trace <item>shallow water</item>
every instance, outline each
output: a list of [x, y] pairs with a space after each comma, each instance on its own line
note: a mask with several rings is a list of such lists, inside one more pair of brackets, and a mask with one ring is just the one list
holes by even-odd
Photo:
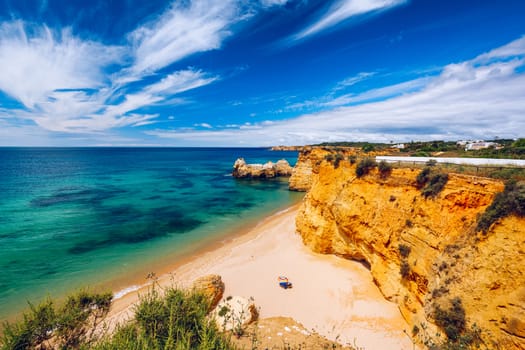
[[38, 301], [48, 295], [60, 295], [88, 285], [103, 285], [123, 274], [146, 270], [149, 265], [156, 266], [183, 253], [190, 253], [198, 242], [222, 235], [233, 228], [261, 218], [298, 201], [303, 195], [287, 191], [287, 180], [281, 179], [260, 181], [235, 179], [230, 176], [233, 162], [241, 156], [251, 163], [271, 161], [286, 158], [293, 165], [298, 155], [294, 152], [273, 152], [263, 149], [159, 148], [0, 148], [0, 269], [0, 319], [5, 319], [25, 308], [27, 300]]

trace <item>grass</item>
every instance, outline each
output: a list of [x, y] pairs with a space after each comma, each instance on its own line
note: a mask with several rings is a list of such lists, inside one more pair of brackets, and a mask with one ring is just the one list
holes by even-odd
[[108, 312], [112, 297], [111, 293], [96, 294], [85, 291], [81, 291], [76, 294], [69, 296], [64, 304], [58, 307], [53, 300], [48, 299], [37, 305], [29, 304], [29, 311], [24, 313], [22, 321], [11, 323], [5, 322], [3, 326], [4, 330], [0, 340], [0, 349], [4, 350], [19, 349], [49, 348], [74, 349], [91, 344], [94, 339], [94, 329]]
[[209, 306], [209, 300], [202, 294], [173, 288], [169, 288], [164, 291], [164, 296], [154, 289], [144, 296], [134, 310], [135, 314], [134, 319], [130, 324], [118, 329], [112, 337], [103, 340], [92, 349], [99, 350], [120, 350], [131, 349], [144, 350], [148, 349], [179, 350], [187, 350], [191, 349], [202, 350], [227, 350], [236, 349], [226, 335], [220, 331], [214, 321], [207, 317]]

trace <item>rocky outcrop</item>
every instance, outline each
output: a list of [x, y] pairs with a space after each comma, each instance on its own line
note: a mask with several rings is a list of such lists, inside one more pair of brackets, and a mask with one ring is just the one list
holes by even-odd
[[337, 156], [344, 160], [351, 156], [356, 155], [356, 150], [352, 148], [342, 149], [336, 150], [309, 146], [311, 147], [306, 147], [299, 153], [297, 162], [293, 169], [289, 182], [289, 189], [293, 191], [308, 191], [312, 184], [314, 176], [318, 173], [319, 167], [324, 160], [329, 159], [334, 162]]
[[374, 280], [386, 298], [397, 303], [416, 339], [433, 338], [438, 329], [434, 324], [435, 310], [439, 307], [445, 310], [455, 296], [461, 299], [469, 325], [476, 323], [482, 330], [482, 337], [490, 348], [525, 349], [525, 234], [525, 218], [511, 217], [499, 220], [485, 236], [475, 230], [477, 219], [492, 201], [496, 193], [503, 191], [503, 182], [452, 173], [445, 187], [434, 199], [425, 198], [414, 184], [420, 169], [394, 169], [386, 178], [374, 172], [358, 179], [355, 174], [356, 166], [344, 158], [337, 167], [324, 158], [316, 167], [320, 154], [310, 158], [301, 156], [295, 169], [310, 161], [305, 167], [313, 169], [311, 175], [303, 171], [311, 185], [296, 220], [297, 229], [305, 244], [317, 252], [336, 255], [360, 261], [369, 267]]
[[259, 315], [259, 313], [252, 299], [248, 299], [238, 296], [230, 296], [217, 305], [217, 307], [213, 314], [217, 324], [220, 329], [227, 330], [239, 331], [247, 325], [257, 320]]
[[202, 293], [207, 297], [210, 303], [210, 310], [213, 310], [217, 305], [223, 296], [225, 288], [225, 285], [220, 275], [208, 275], [196, 279], [193, 283], [192, 289], [197, 292]]
[[287, 161], [283, 159], [278, 161], [277, 163], [269, 162], [262, 164], [247, 164], [243, 158], [238, 158], [234, 163], [232, 175], [237, 178], [271, 178], [281, 176], [290, 176], [292, 173], [292, 168]]
[[293, 169], [292, 174], [289, 180], [289, 189], [295, 191], [308, 191], [310, 188], [312, 183], [314, 168], [317, 169], [321, 160], [316, 157], [317, 152], [313, 155], [311, 151], [304, 151], [299, 154], [297, 162]]

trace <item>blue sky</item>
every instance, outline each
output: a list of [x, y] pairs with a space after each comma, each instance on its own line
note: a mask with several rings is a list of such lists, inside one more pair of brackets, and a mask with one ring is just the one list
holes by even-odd
[[412, 140], [514, 138], [525, 137], [525, 0], [339, 0], [325, 1], [303, 0], [217, 0], [149, 1], [117, 0], [0, 0], [0, 146], [243, 146], [296, 145], [332, 141], [355, 141], [404, 142]]

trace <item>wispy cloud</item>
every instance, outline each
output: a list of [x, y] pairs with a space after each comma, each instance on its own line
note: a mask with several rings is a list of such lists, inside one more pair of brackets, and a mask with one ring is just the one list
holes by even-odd
[[340, 95], [341, 90], [348, 88], [374, 75], [374, 73], [359, 73], [358, 75], [345, 79], [339, 83], [325, 95], [317, 98], [291, 104], [285, 107], [285, 110], [314, 110], [330, 108], [381, 100], [417, 91], [425, 87], [428, 83], [432, 81], [433, 77], [424, 77], [396, 84], [373, 89], [358, 93], [348, 93]]
[[0, 90], [22, 104], [24, 108], [8, 111], [19, 119], [32, 121], [40, 127], [48, 131], [71, 133], [99, 133], [109, 129], [127, 126], [142, 126], [154, 123], [158, 115], [140, 112], [143, 108], [158, 104], [176, 105], [187, 101], [177, 96], [184, 92], [217, 82], [221, 78], [193, 67], [174, 70], [171, 65], [196, 53], [219, 49], [226, 38], [233, 34], [232, 26], [252, 16], [254, 11], [286, 4], [286, 0], [263, 0], [257, 5], [248, 5], [242, 0], [194, 0], [175, 2], [162, 14], [132, 31], [119, 47], [77, 37], [70, 28], [55, 30], [43, 25], [30, 24], [22, 21], [6, 22], [0, 25], [0, 66], [7, 67], [0, 76]]
[[193, 125], [196, 127], [199, 127], [209, 129], [214, 128], [208, 123], [198, 123]]
[[289, 2], [289, 0], [260, 0], [260, 4], [261, 3], [263, 7], [282, 6]]
[[349, 77], [337, 83], [337, 85], [333, 88], [332, 92], [334, 92], [334, 93], [338, 91], [354, 85], [371, 77], [375, 75], [377, 73], [373, 72], [361, 72], [357, 74], [357, 75]]
[[59, 89], [94, 89], [102, 87], [107, 84], [105, 80], [103, 71], [108, 65], [118, 63], [123, 55], [123, 48], [103, 45], [92, 41], [83, 41], [75, 37], [67, 29], [57, 33], [44, 26], [40, 27], [32, 27], [29, 35], [25, 24], [21, 20], [0, 24], [0, 66], [5, 67], [0, 75], [0, 89], [12, 97], [21, 102], [28, 108], [33, 108], [38, 104], [46, 101], [50, 94]]
[[145, 74], [150, 74], [192, 54], [220, 48], [223, 40], [231, 34], [230, 26], [240, 18], [238, 2], [231, 0], [214, 1], [210, 0], [201, 0], [188, 2], [175, 2], [171, 8], [157, 19], [138, 28], [130, 34], [133, 49], [134, 63], [130, 70], [134, 75], [141, 76]]
[[469, 61], [445, 66], [437, 76], [417, 79], [396, 85], [363, 93], [365, 97], [384, 95], [386, 90], [396, 94], [390, 98], [327, 110], [265, 125], [264, 123], [252, 124], [248, 127], [232, 129], [201, 131], [194, 130], [150, 131], [151, 135], [189, 144], [205, 139], [213, 145], [239, 144], [244, 145], [303, 144], [331, 141], [353, 140], [396, 141], [447, 139], [506, 137], [519, 137], [525, 128], [525, 72], [525, 45], [521, 46], [522, 38]]
[[375, 13], [389, 9], [407, 2], [407, 0], [337, 0], [322, 17], [298, 33], [293, 36], [293, 40], [300, 40], [332, 28], [354, 17], [365, 14]]

